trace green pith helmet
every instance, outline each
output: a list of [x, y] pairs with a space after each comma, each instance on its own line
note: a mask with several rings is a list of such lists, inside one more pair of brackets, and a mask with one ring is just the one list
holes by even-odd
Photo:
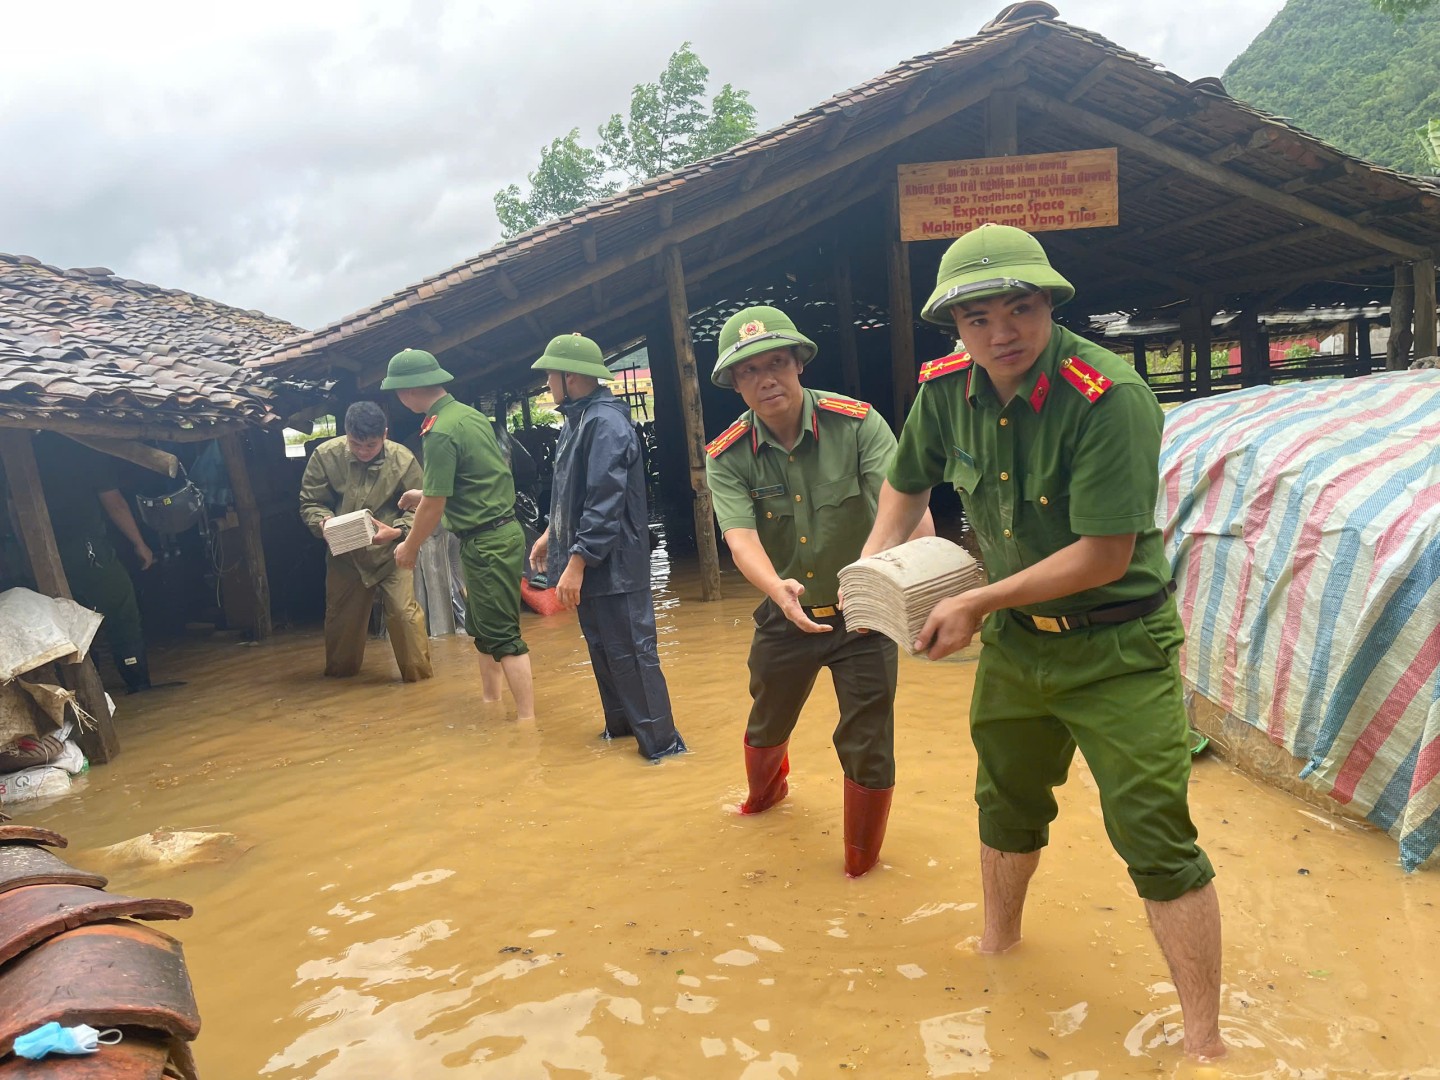
[[596, 342], [577, 333], [555, 336], [547, 346], [543, 355], [532, 364], [532, 370], [543, 371], [554, 371], [588, 376], [601, 380], [613, 379], [613, 375], [604, 364], [602, 350]]
[[803, 367], [817, 354], [817, 345], [798, 331], [792, 320], [777, 308], [766, 306], [753, 306], [741, 310], [727, 320], [719, 335], [719, 355], [711, 376], [712, 384], [726, 388], [733, 388], [733, 380], [729, 369], [753, 356], [779, 347], [794, 346]]
[[1032, 235], [1017, 227], [986, 223], [954, 241], [943, 256], [938, 270], [936, 288], [920, 313], [925, 321], [953, 330], [954, 323], [948, 309], [957, 303], [988, 298], [1012, 292], [1048, 291], [1053, 305], [1058, 306], [1073, 298], [1075, 291], [1069, 282], [1052, 268], [1043, 248]]
[[426, 350], [406, 349], [393, 356], [389, 362], [386, 376], [380, 385], [381, 390], [395, 390], [436, 386], [453, 381], [453, 375], [441, 367], [435, 356]]

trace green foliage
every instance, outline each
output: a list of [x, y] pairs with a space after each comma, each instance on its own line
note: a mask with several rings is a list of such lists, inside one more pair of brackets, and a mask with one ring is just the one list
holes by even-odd
[[[542, 409], [535, 407], [532, 402], [531, 417], [532, 426], [539, 427], [560, 427], [563, 423], [563, 418], [558, 412], [548, 409]], [[525, 429], [523, 413], [517, 409], [509, 414], [507, 424], [508, 430], [513, 433]]]
[[1312, 357], [1318, 355], [1318, 350], [1307, 343], [1301, 342], [1297, 342], [1291, 346], [1286, 350], [1284, 355], [1286, 360], [1302, 359]]
[[686, 42], [673, 54], [657, 81], [634, 86], [627, 116], [616, 112], [598, 129], [599, 147], [593, 150], [581, 144], [578, 128], [542, 149], [540, 166], [528, 175], [529, 195], [513, 184], [495, 195], [496, 212], [506, 239], [615, 192], [621, 179], [633, 184], [723, 151], [755, 134], [755, 112], [747, 93], [726, 83], [706, 106], [709, 71]]
[[1431, 118], [1417, 132], [1421, 140], [1422, 145], [1428, 157], [1431, 171], [1440, 175], [1440, 118]]
[[[1408, 0], [1290, 0], [1270, 24], [1228, 68], [1224, 77], [1229, 93], [1260, 108], [1292, 119], [1298, 126], [1357, 156], [1410, 173], [1428, 173], [1432, 166], [1424, 147], [1415, 139], [1415, 130], [1440, 112], [1440, 80], [1435, 77], [1440, 48], [1440, 6]], [[1391, 18], [1403, 8], [1410, 14], [1402, 25]]]
[[1374, 7], [1380, 12], [1389, 16], [1399, 22], [1414, 14], [1428, 10], [1437, 4], [1437, 0], [1370, 0]]

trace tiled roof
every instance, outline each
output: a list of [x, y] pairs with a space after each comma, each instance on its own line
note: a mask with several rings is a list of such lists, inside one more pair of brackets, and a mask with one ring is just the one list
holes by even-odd
[[220, 424], [275, 422], [278, 380], [236, 366], [245, 355], [269, 348], [300, 331], [300, 327], [257, 311], [238, 309], [192, 294], [119, 277], [106, 268], [60, 269], [30, 257], [0, 254], [0, 424], [62, 418], [202, 430]]

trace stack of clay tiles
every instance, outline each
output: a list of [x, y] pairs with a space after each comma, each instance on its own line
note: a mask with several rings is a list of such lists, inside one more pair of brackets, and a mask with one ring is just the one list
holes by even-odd
[[[67, 845], [66, 839], [53, 831], [0, 821], [0, 1080], [23, 1077], [53, 1080], [158, 1080], [162, 1077], [196, 1078], [197, 1074], [189, 1043], [199, 1033], [200, 1019], [179, 941], [135, 920], [179, 919], [191, 916], [191, 906], [175, 900], [138, 898], [106, 892], [107, 878], [72, 867], [52, 852]], [[122, 1039], [89, 1055], [51, 1055], [31, 1062], [13, 1054], [14, 1039], [52, 1021], [66, 1027], [83, 1023], [99, 1030], [120, 1029]]]
[[961, 547], [941, 537], [921, 537], [853, 563], [841, 569], [838, 576], [844, 599], [844, 613], [847, 629], [875, 630], [892, 639], [909, 655], [915, 655], [912, 645], [938, 601], [983, 584], [985, 575], [979, 563]]

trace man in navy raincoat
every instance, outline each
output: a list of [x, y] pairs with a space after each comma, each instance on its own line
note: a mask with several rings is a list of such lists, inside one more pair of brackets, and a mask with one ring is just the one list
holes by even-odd
[[576, 333], [555, 337], [531, 368], [547, 372], [551, 394], [565, 420], [555, 456], [550, 524], [529, 553], [532, 567], [544, 568], [563, 605], [576, 611], [588, 647], [604, 713], [604, 738], [635, 736], [640, 754], [652, 761], [687, 749], [674, 724], [668, 689], [658, 658], [654, 612], [650, 589], [650, 551], [645, 482], [640, 445], [627, 405], [599, 383], [611, 377], [598, 344]]

